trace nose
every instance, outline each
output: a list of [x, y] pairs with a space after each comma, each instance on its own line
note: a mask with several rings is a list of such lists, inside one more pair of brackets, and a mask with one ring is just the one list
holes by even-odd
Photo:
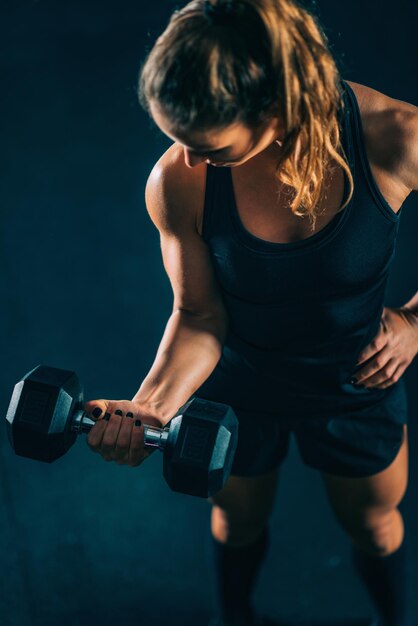
[[194, 167], [198, 165], [206, 160], [204, 156], [195, 155], [192, 153], [186, 148], [184, 148], [184, 154], [185, 162], [188, 167]]

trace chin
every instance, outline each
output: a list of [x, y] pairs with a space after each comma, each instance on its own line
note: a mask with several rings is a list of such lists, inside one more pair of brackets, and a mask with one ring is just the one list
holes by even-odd
[[211, 163], [210, 165], [214, 166], [215, 167], [237, 167], [243, 164], [246, 161], [240, 161], [242, 162], [234, 163]]

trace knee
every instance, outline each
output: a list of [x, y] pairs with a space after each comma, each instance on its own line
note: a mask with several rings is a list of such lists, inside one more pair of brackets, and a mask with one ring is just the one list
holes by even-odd
[[367, 516], [367, 515], [351, 528], [349, 532], [354, 543], [360, 548], [371, 554], [378, 556], [384, 556], [392, 553], [400, 546], [403, 540], [404, 532], [404, 528], [402, 516], [398, 510], [394, 509], [387, 513], [379, 515]]
[[228, 515], [224, 510], [217, 506], [213, 506], [211, 517], [211, 531], [214, 538], [218, 541], [225, 544], [233, 546], [243, 546], [248, 545], [257, 540], [262, 533], [267, 523], [266, 519], [235, 519]]

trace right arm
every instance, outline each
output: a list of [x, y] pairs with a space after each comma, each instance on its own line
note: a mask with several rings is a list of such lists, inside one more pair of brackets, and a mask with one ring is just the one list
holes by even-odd
[[163, 264], [169, 278], [174, 295], [173, 308], [151, 369], [132, 400], [144, 406], [165, 425], [210, 375], [220, 359], [228, 328], [228, 317], [214, 272], [208, 247], [198, 232], [196, 225], [196, 201], [203, 202], [204, 188], [200, 177], [199, 189], [196, 185], [198, 175], [185, 165], [182, 151], [174, 144], [161, 158], [153, 168], [146, 185], [146, 206], [151, 219], [159, 232]]

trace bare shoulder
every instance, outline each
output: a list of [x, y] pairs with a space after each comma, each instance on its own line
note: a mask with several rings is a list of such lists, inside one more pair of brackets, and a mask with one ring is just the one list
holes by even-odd
[[369, 86], [364, 85], [356, 82], [346, 80], [355, 93], [360, 105], [375, 110], [381, 110], [389, 108], [396, 108], [401, 111], [416, 113], [418, 112], [418, 107], [410, 103], [405, 102], [378, 91]]
[[418, 107], [413, 104], [395, 98], [365, 85], [350, 81], [346, 81], [354, 91], [359, 106], [369, 159], [374, 166], [393, 178], [410, 191], [414, 188], [410, 170], [411, 162], [414, 153], [418, 153]]
[[195, 222], [197, 230], [199, 218], [203, 208], [206, 179], [206, 165], [202, 164], [198, 166], [191, 168], [185, 164], [183, 147], [174, 142], [162, 155], [151, 170], [147, 182], [145, 191], [147, 207], [151, 217], [159, 229], [171, 230], [175, 229], [177, 224], [186, 220]]
[[160, 241], [163, 263], [171, 284], [174, 296], [173, 311], [184, 311], [201, 318], [222, 320], [222, 328], [217, 326], [221, 337], [225, 338], [225, 322], [228, 316], [213, 266], [209, 247], [197, 230], [197, 211], [204, 200], [204, 191], [206, 172], [206, 165], [190, 168], [186, 166], [182, 147], [174, 143], [159, 159], [150, 173], [145, 190], [147, 211], [160, 233]]

